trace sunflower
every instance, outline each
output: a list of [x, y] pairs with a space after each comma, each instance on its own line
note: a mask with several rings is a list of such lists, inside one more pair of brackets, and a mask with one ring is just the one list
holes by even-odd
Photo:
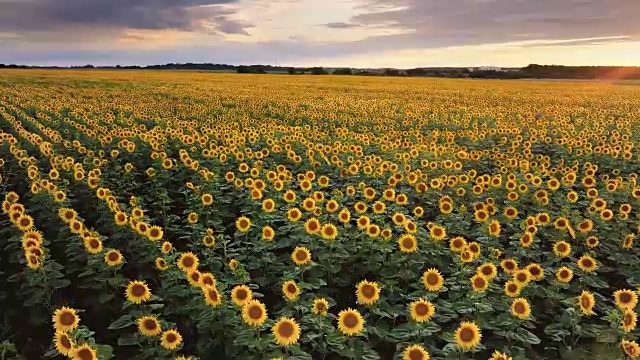
[[339, 206], [338, 202], [334, 200], [330, 200], [325, 204], [325, 208], [328, 213], [333, 213], [338, 210]]
[[405, 349], [403, 353], [403, 360], [429, 360], [430, 356], [428, 352], [420, 345], [414, 344], [416, 345], [411, 345], [406, 348]]
[[243, 216], [242, 216], [237, 219], [235, 223], [236, 227], [240, 232], [245, 233], [248, 231], [251, 226], [251, 222], [247, 217]]
[[351, 219], [351, 215], [349, 210], [345, 208], [339, 212], [338, 217], [339, 221], [345, 224], [349, 223]]
[[102, 241], [97, 238], [93, 237], [85, 237], [84, 240], [84, 245], [87, 251], [91, 254], [96, 254], [100, 253], [103, 249]]
[[216, 286], [217, 281], [213, 274], [212, 274], [208, 272], [205, 272], [200, 274], [200, 285], [203, 286]]
[[444, 239], [446, 236], [446, 232], [445, 228], [438, 225], [434, 225], [429, 229], [430, 235], [431, 238], [436, 241], [440, 241]]
[[61, 308], [56, 310], [52, 316], [52, 320], [54, 324], [54, 329], [57, 331], [67, 332], [73, 330], [77, 328], [80, 320], [76, 310], [71, 308], [65, 307], [64, 306]]
[[523, 320], [529, 318], [531, 312], [531, 308], [529, 303], [526, 299], [522, 298], [517, 298], [512, 301], [511, 308], [511, 313], [513, 316]]
[[206, 285], [202, 287], [202, 291], [205, 299], [206, 304], [211, 305], [209, 306], [215, 307], [219, 306], [222, 302], [222, 297], [220, 293], [215, 286], [212, 286]]
[[128, 217], [126, 213], [119, 211], [117, 211], [114, 215], [114, 221], [118, 226], [122, 226], [126, 225], [128, 221]]
[[238, 260], [234, 259], [230, 259], [228, 262], [229, 269], [232, 271], [234, 271], [238, 268], [240, 264]]
[[506, 282], [504, 286], [504, 290], [506, 295], [513, 298], [518, 296], [520, 294], [522, 287], [520, 284], [514, 281], [511, 280]]
[[276, 343], [281, 346], [289, 346], [297, 343], [300, 336], [300, 328], [296, 321], [292, 318], [286, 318], [282, 317], [274, 324], [271, 330], [275, 338]]
[[270, 226], [267, 225], [262, 228], [262, 239], [266, 241], [271, 241], [273, 240], [275, 236], [275, 232], [273, 228]]
[[513, 275], [513, 280], [520, 285], [524, 287], [525, 286], [532, 280], [531, 275], [526, 269], [520, 269], [522, 270], [517, 270]]
[[586, 273], [590, 273], [596, 270], [597, 268], [597, 263], [595, 259], [588, 255], [583, 255], [578, 261], [578, 267], [583, 271]]
[[196, 255], [191, 252], [187, 252], [185, 253], [181, 253], [177, 261], [177, 265], [179, 269], [185, 272], [196, 270], [199, 264], [199, 260]]
[[633, 234], [629, 234], [624, 237], [624, 238], [621, 245], [623, 249], [629, 249], [633, 247], [635, 239], [635, 235]]
[[586, 246], [590, 248], [594, 248], [598, 246], [599, 244], [599, 238], [595, 236], [590, 236], [585, 240]]
[[131, 212], [131, 215], [134, 219], [138, 220], [142, 219], [144, 215], [144, 211], [140, 208], [136, 207], [134, 207]]
[[61, 208], [58, 210], [58, 214], [61, 220], [62, 219], [65, 223], [69, 224], [70, 223], [77, 218], [77, 213], [74, 209], [68, 208]]
[[147, 301], [151, 298], [151, 293], [148, 287], [145, 282], [141, 281], [131, 281], [127, 286], [125, 293], [127, 300], [128, 300], [136, 304], [140, 304]]
[[33, 230], [31, 230], [24, 233], [23, 234], [21, 241], [23, 249], [27, 250], [32, 247], [40, 247], [42, 243], [43, 239], [43, 236], [41, 232]]
[[422, 277], [422, 281], [425, 288], [429, 291], [434, 292], [439, 292], [442, 288], [444, 283], [444, 279], [438, 270], [434, 268], [431, 268], [424, 272]]
[[593, 310], [595, 303], [595, 297], [591, 292], [583, 290], [581, 294], [577, 298], [579, 307], [583, 315], [594, 315], [595, 313]]
[[515, 273], [518, 269], [518, 265], [516, 261], [512, 259], [503, 259], [500, 264], [504, 272], [511, 275]]
[[496, 237], [500, 235], [501, 231], [501, 224], [496, 220], [492, 220], [489, 225], [488, 228], [488, 232], [490, 236], [492, 236]]
[[262, 205], [262, 210], [266, 213], [272, 213], [274, 210], [275, 212], [275, 203], [273, 199], [268, 199], [270, 198], [263, 200]]
[[621, 323], [621, 327], [624, 332], [629, 332], [635, 329], [637, 324], [637, 314], [631, 309], [625, 309], [623, 315]]
[[573, 271], [567, 267], [564, 266], [559, 268], [556, 272], [556, 278], [559, 282], [566, 283], [570, 282], [572, 280], [573, 276]]
[[161, 346], [169, 350], [175, 350], [181, 345], [182, 341], [182, 337], [178, 331], [171, 329], [163, 332], [161, 336]]
[[24, 232], [29, 230], [33, 227], [34, 223], [33, 222], [33, 218], [30, 216], [25, 214], [21, 214], [23, 215], [19, 216], [16, 222], [16, 226], [19, 230]]
[[147, 230], [146, 235], [149, 240], [153, 242], [160, 240], [163, 236], [163, 231], [161, 227], [159, 226], [150, 226]]
[[617, 307], [622, 310], [629, 309], [634, 309], [638, 303], [638, 297], [635, 291], [630, 290], [626, 289], [621, 289], [623, 290], [618, 290], [614, 292], [613, 297], [614, 297], [614, 301]]
[[477, 209], [474, 213], [474, 217], [477, 222], [484, 222], [488, 220], [489, 216], [489, 215], [486, 210], [482, 209], [478, 210]]
[[115, 250], [110, 250], [105, 254], [104, 259], [104, 260], [108, 266], [113, 267], [122, 264], [124, 260], [124, 258], [120, 252], [121, 251]]
[[410, 234], [405, 234], [398, 239], [398, 243], [400, 251], [406, 253], [411, 253], [416, 251], [417, 249], [417, 242], [415, 236], [414, 236]]
[[495, 265], [491, 263], [486, 263], [479, 266], [476, 271], [477, 274], [482, 276], [488, 280], [490, 281], [491, 280], [497, 276], [497, 269]]
[[480, 244], [474, 241], [473, 242], [469, 242], [467, 245], [467, 250], [471, 253], [474, 258], [479, 257], [481, 252], [480, 245]]
[[361, 216], [357, 218], [357, 227], [362, 230], [366, 230], [369, 226], [371, 222], [370, 223], [370, 218], [364, 215]]
[[539, 264], [533, 263], [526, 266], [525, 269], [529, 274], [530, 275], [530, 279], [534, 281], [539, 281], [543, 279], [544, 277], [544, 270]]
[[287, 219], [291, 222], [297, 222], [302, 217], [302, 213], [299, 209], [294, 207], [295, 208], [290, 208], [287, 212]]
[[569, 256], [571, 252], [571, 246], [568, 242], [564, 241], [557, 241], [553, 246], [553, 251], [556, 256], [560, 257], [560, 258]]
[[334, 240], [336, 239], [338, 235], [338, 231], [336, 227], [332, 224], [330, 223], [325, 223], [320, 230], [321, 235], [323, 239], [328, 240]]
[[452, 213], [453, 209], [453, 205], [449, 202], [440, 202], [439, 205], [439, 209], [441, 213], [447, 215]]
[[137, 320], [138, 330], [141, 335], [146, 336], [155, 336], [159, 335], [162, 331], [161, 326], [157, 319], [157, 317], [153, 316], [143, 316]]
[[205, 193], [201, 195], [201, 200], [203, 205], [208, 206], [212, 205], [213, 203], [213, 197], [212, 195], [208, 193]]
[[70, 336], [68, 332], [56, 331], [54, 339], [56, 349], [61, 355], [68, 356], [74, 347], [75, 343]]
[[359, 201], [354, 204], [354, 207], [355, 211], [359, 214], [365, 214], [368, 209], [368, 205], [363, 202]]
[[430, 302], [424, 299], [421, 299], [414, 301], [409, 305], [409, 309], [412, 319], [417, 322], [426, 322], [430, 320], [435, 313], [435, 306]]
[[477, 292], [485, 292], [489, 285], [489, 283], [488, 279], [478, 273], [471, 278], [471, 285], [474, 291]]
[[163, 254], [167, 254], [171, 252], [173, 250], [173, 246], [171, 242], [166, 241], [162, 243], [161, 247], [161, 251]]
[[166, 260], [162, 258], [159, 257], [155, 259], [155, 266], [157, 269], [162, 271], [168, 269], [168, 266]]
[[238, 285], [233, 288], [231, 292], [231, 296], [232, 300], [236, 305], [241, 306], [245, 305], [248, 301], [252, 299], [252, 291], [248, 286], [244, 285]]
[[68, 355], [72, 360], [97, 360], [97, 353], [95, 349], [86, 344], [84, 344], [78, 347], [72, 348]]
[[356, 288], [356, 292], [357, 298], [358, 303], [368, 305], [372, 305], [379, 300], [379, 296], [380, 290], [379, 285], [375, 282], [371, 282], [364, 280], [357, 284]]
[[149, 226], [146, 222], [142, 222], [142, 221], [136, 223], [135, 229], [138, 234], [142, 236], [147, 236], [147, 231], [149, 227]]
[[292, 253], [291, 257], [294, 263], [299, 266], [308, 264], [311, 260], [311, 254], [309, 250], [305, 247], [296, 247]]
[[312, 308], [313, 313], [317, 315], [327, 315], [329, 306], [329, 304], [327, 300], [323, 298], [318, 298], [320, 299], [314, 299], [313, 305]]
[[290, 203], [290, 204], [295, 202], [296, 200], [296, 194], [295, 192], [291, 190], [288, 190], [283, 194], [283, 198], [285, 202]]
[[282, 291], [284, 295], [288, 300], [292, 301], [297, 299], [300, 293], [300, 289], [299, 288], [295, 282], [291, 280], [288, 280], [283, 283], [282, 287]]
[[511, 220], [515, 219], [518, 215], [518, 210], [514, 207], [508, 206], [510, 207], [506, 207], [503, 212], [504, 216], [509, 220]]
[[307, 220], [304, 225], [305, 231], [310, 235], [318, 234], [319, 233], [321, 229], [321, 225], [318, 219], [314, 217], [312, 217]]
[[459, 237], [455, 237], [450, 240], [449, 246], [452, 251], [456, 253], [461, 253], [464, 251], [467, 246], [467, 244], [466, 240], [462, 237], [458, 236]]
[[464, 351], [468, 351], [471, 350], [479, 345], [482, 335], [479, 327], [475, 323], [471, 322], [463, 322], [455, 332], [455, 340], [458, 347]]
[[247, 301], [242, 308], [242, 317], [244, 322], [250, 326], [257, 327], [261, 325], [266, 321], [267, 317], [267, 312], [266, 308], [264, 304], [257, 300], [252, 300]]
[[358, 334], [362, 332], [364, 328], [364, 320], [362, 316], [359, 311], [349, 308], [348, 309], [340, 311], [338, 315], [338, 329], [344, 334], [348, 336], [353, 336]]
[[640, 346], [637, 342], [624, 339], [621, 342], [621, 346], [625, 354], [631, 358], [636, 358], [640, 357]]

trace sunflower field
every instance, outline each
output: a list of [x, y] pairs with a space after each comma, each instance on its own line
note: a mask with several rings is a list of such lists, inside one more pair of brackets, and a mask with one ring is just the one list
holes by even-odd
[[636, 312], [640, 285], [640, 184], [636, 184], [640, 167], [640, 85], [627, 84], [222, 74], [189, 72], [5, 70], [0, 72], [0, 359], [256, 359], [391, 359], [414, 360], [443, 359], [515, 360], [530, 359], [620, 359], [640, 357]]

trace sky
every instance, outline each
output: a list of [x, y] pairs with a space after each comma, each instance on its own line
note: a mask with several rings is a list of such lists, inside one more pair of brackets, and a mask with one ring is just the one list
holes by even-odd
[[140, 65], [193, 62], [295, 66], [361, 67], [488, 66], [518, 67], [529, 64], [600, 65], [640, 66], [640, 0], [0, 0], [0, 63], [15, 63], [31, 65]]

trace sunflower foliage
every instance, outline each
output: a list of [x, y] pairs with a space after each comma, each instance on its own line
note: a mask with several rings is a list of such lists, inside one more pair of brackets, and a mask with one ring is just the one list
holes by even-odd
[[26, 70], [0, 73], [0, 177], [2, 209], [0, 220], [0, 350], [26, 358], [117, 359], [494, 359], [619, 359], [640, 357], [636, 325], [640, 269], [636, 239], [640, 229], [637, 142], [638, 86], [594, 83], [472, 82], [456, 80], [250, 76], [195, 73]]

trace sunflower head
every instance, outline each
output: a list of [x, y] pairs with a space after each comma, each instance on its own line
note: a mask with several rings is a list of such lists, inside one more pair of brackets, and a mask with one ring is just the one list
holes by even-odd
[[288, 280], [283, 283], [282, 287], [282, 291], [286, 299], [292, 301], [297, 299], [300, 293], [300, 290], [297, 284], [293, 281], [292, 280]]
[[155, 336], [159, 335], [162, 331], [161, 326], [158, 320], [155, 316], [144, 316], [137, 319], [138, 330], [141, 335], [146, 336]]
[[78, 315], [76, 310], [71, 308], [65, 307], [56, 310], [53, 315], [52, 320], [54, 324], [54, 328], [56, 331], [67, 332], [75, 329], [78, 327], [80, 319]]
[[379, 297], [380, 290], [379, 285], [375, 282], [371, 282], [364, 280], [357, 284], [356, 289], [357, 301], [361, 304], [368, 305], [372, 305], [378, 301]]
[[426, 349], [420, 345], [411, 345], [406, 348], [403, 353], [402, 358], [404, 360], [429, 360], [430, 356]]
[[248, 286], [244, 285], [237, 285], [232, 289], [231, 294], [232, 300], [236, 305], [241, 306], [245, 305], [248, 301], [252, 299], [252, 291]]
[[180, 333], [175, 330], [172, 329], [164, 331], [161, 335], [161, 346], [169, 350], [175, 350], [181, 345], [182, 341], [182, 337]]
[[350, 309], [342, 310], [338, 315], [338, 329], [344, 334], [348, 336], [353, 336], [358, 334], [362, 332], [364, 328], [364, 320], [361, 314], [356, 310], [348, 308]]
[[313, 305], [312, 308], [313, 313], [317, 315], [327, 315], [329, 306], [329, 304], [327, 300], [323, 298], [318, 298], [320, 299], [314, 299]]
[[136, 304], [140, 304], [147, 301], [151, 299], [151, 292], [146, 283], [142, 281], [131, 281], [127, 286], [125, 293], [127, 300], [128, 300]]
[[61, 355], [68, 356], [75, 345], [75, 341], [72, 338], [69, 332], [56, 331], [54, 339], [54, 344], [55, 342], [56, 349]]
[[433, 292], [437, 292], [441, 290], [444, 284], [444, 279], [440, 273], [437, 269], [431, 268], [433, 269], [429, 269], [423, 273], [422, 280], [424, 287], [429, 291]]
[[473, 349], [479, 345], [482, 335], [479, 327], [475, 323], [471, 322], [463, 322], [455, 332], [455, 340], [457, 345], [461, 350], [465, 351], [469, 351]]
[[273, 326], [271, 330], [275, 338], [276, 343], [281, 346], [289, 346], [297, 343], [300, 336], [300, 328], [296, 321], [292, 318], [286, 318], [282, 317]]
[[428, 301], [423, 299], [419, 299], [411, 303], [409, 307], [410, 314], [412, 319], [417, 322], [426, 322], [430, 320], [435, 313], [435, 307], [432, 303]]
[[256, 327], [260, 326], [266, 321], [267, 317], [267, 311], [265, 306], [260, 301], [256, 300], [248, 300], [244, 305], [242, 309], [242, 317], [245, 323], [251, 326]]

